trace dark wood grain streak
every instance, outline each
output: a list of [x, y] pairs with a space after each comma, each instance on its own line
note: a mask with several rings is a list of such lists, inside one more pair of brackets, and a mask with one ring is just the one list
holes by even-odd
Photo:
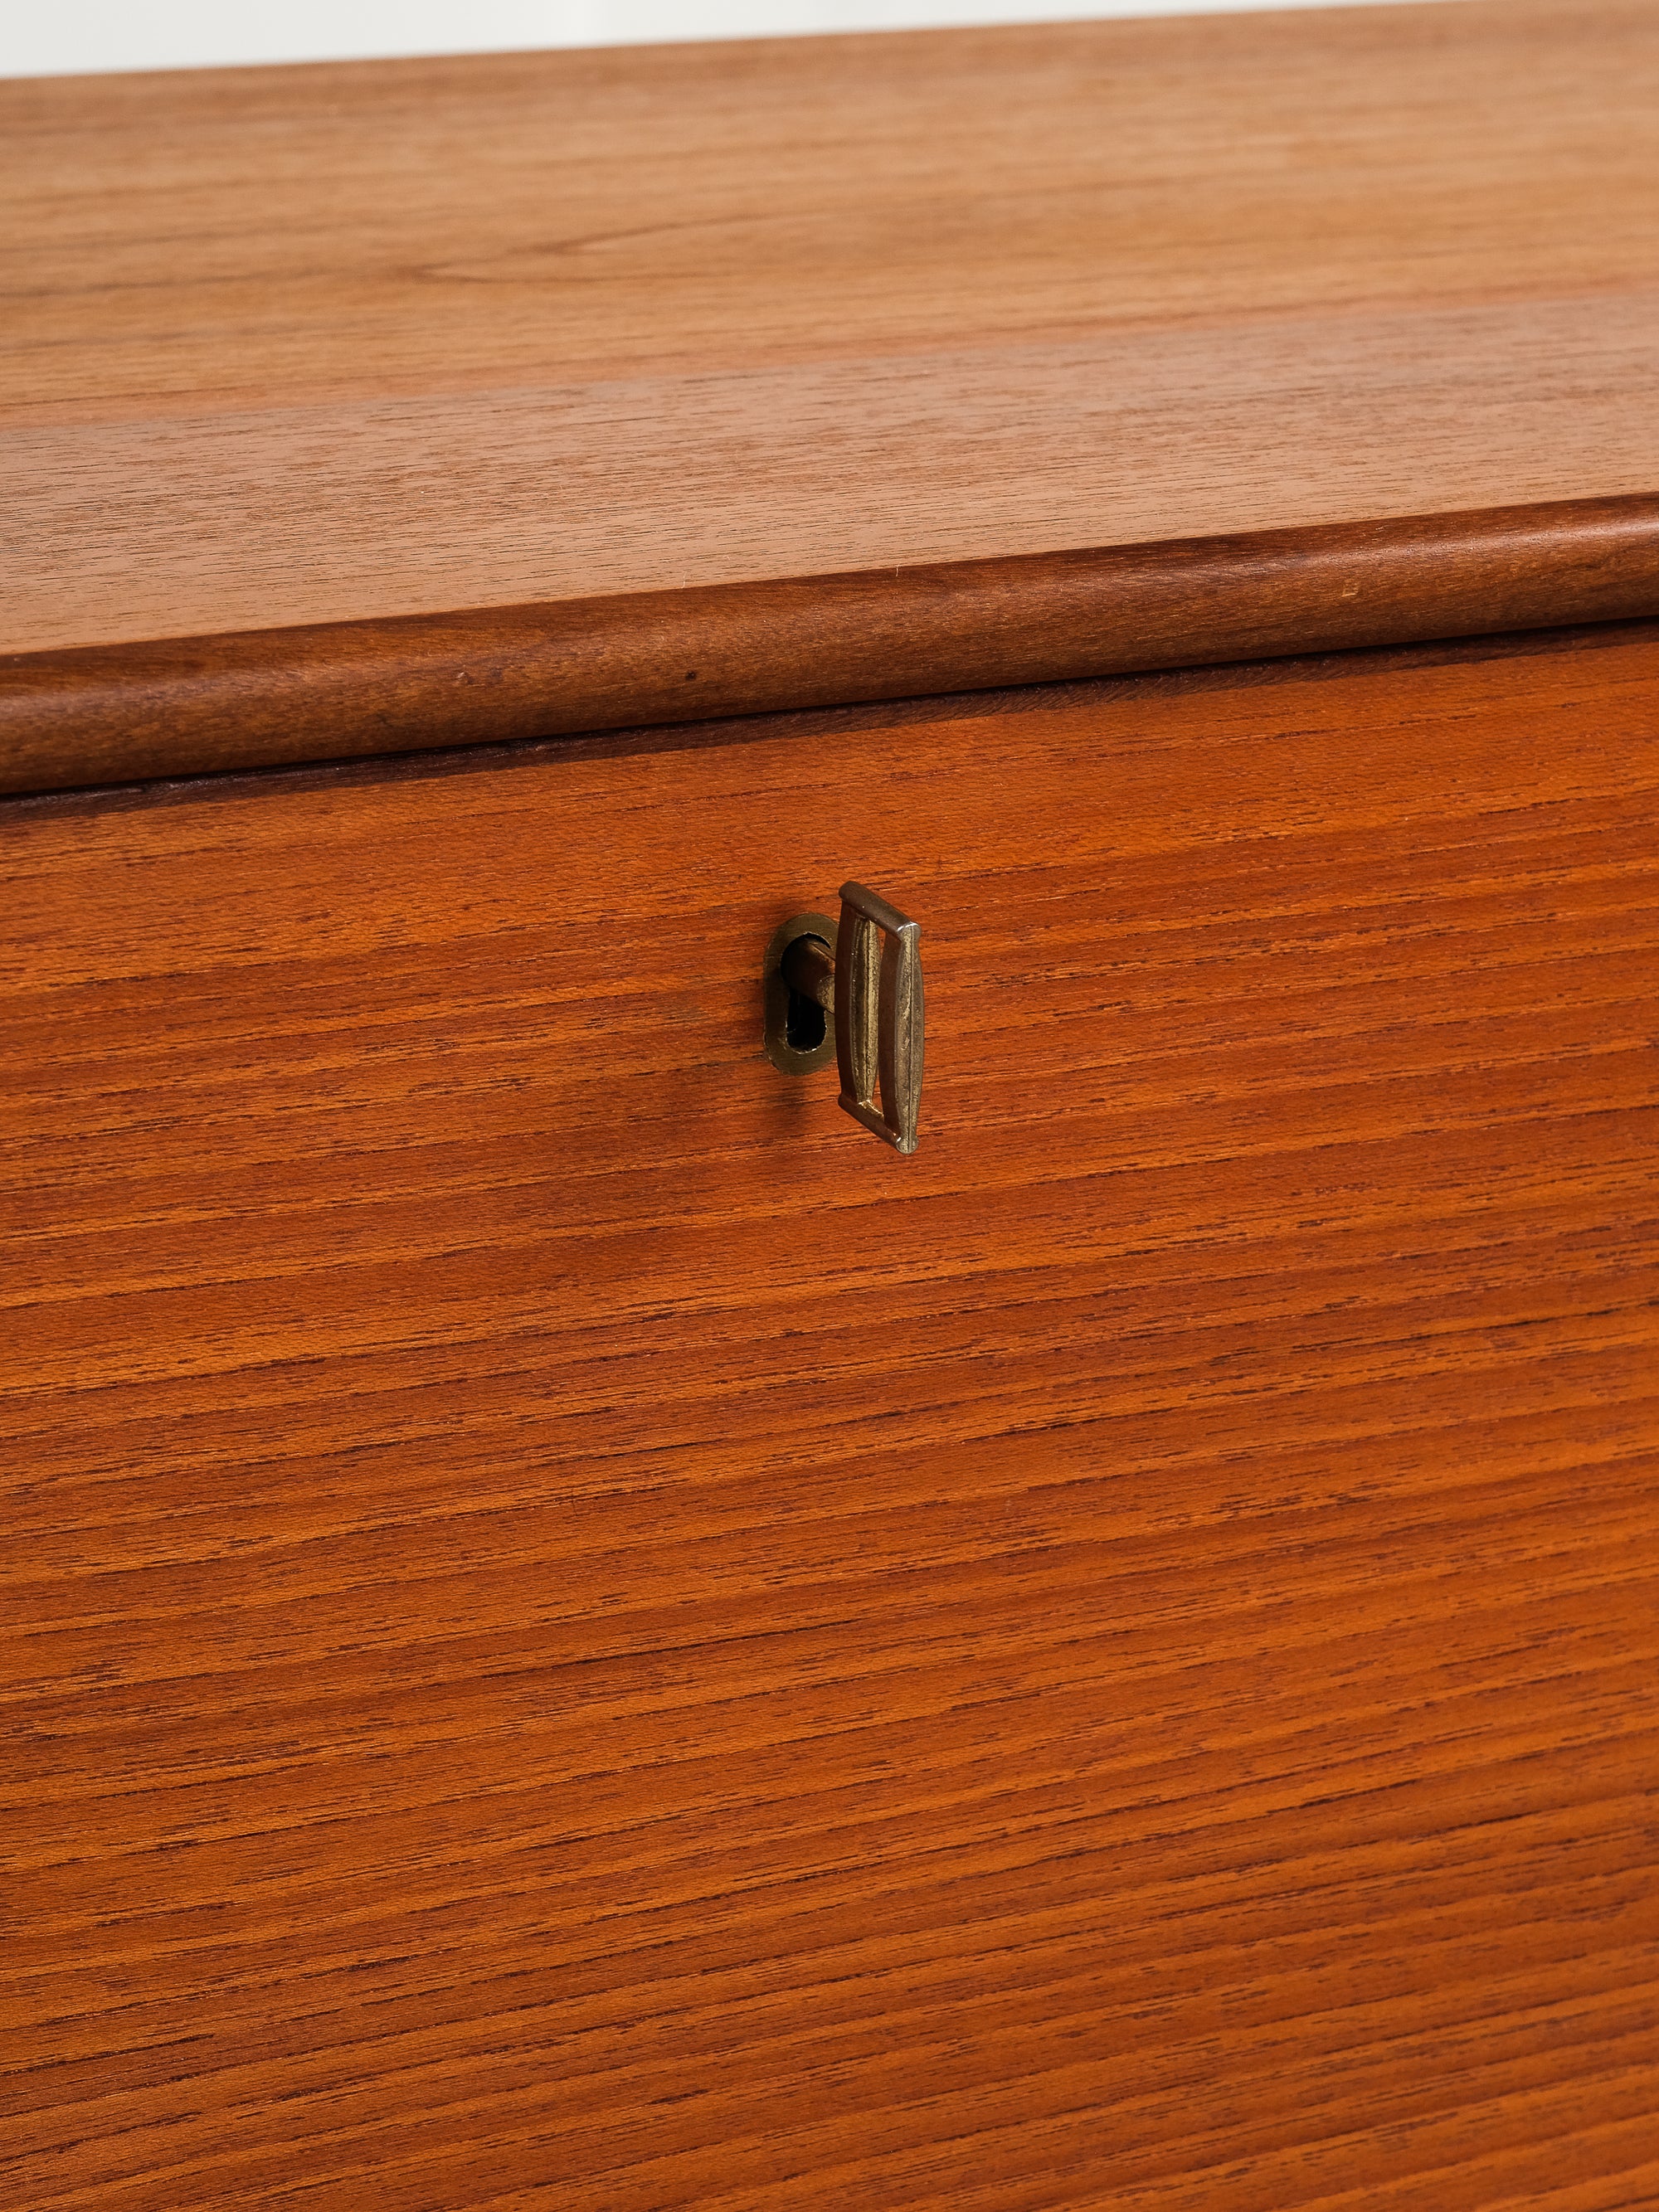
[[15, 656], [0, 660], [0, 787], [13, 792], [733, 715], [1659, 614], [1659, 495], [902, 569]]
[[[167, 790], [3, 806], [1, 1419], [4, 2200], [36, 2212], [1613, 2212], [1659, 2197], [1659, 1264], [1658, 641], [1411, 664], [1346, 659], [949, 707], [784, 719], [739, 745], [522, 758], [510, 773], [257, 780], [193, 806]], [[920, 1153], [902, 1163], [761, 1057], [756, 959], [774, 927], [855, 872], [902, 899], [927, 930], [930, 1062]]]

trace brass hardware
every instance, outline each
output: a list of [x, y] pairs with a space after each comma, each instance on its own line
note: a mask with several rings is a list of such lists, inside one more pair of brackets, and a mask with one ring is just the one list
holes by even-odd
[[[923, 1065], [923, 988], [919, 948], [920, 928], [875, 894], [851, 881], [841, 888], [842, 908], [836, 960], [836, 1040], [842, 1087], [840, 1104], [864, 1126], [906, 1156], [915, 1152]], [[883, 1110], [873, 1104], [878, 1080]]]
[[[766, 1050], [774, 1065], [787, 1073], [803, 1073], [827, 1063], [833, 1053], [839, 1064], [842, 1108], [902, 1155], [915, 1152], [923, 1060], [923, 989], [919, 950], [920, 927], [871, 891], [850, 881], [841, 888], [842, 912], [838, 926], [817, 914], [799, 915], [775, 932], [767, 951], [764, 971]], [[827, 1034], [826, 1013], [834, 1017], [833, 1040]]]
[[[797, 915], [776, 931], [768, 946], [763, 964], [764, 1038], [768, 1057], [781, 1072], [793, 1075], [805, 1074], [830, 1064], [836, 1056], [833, 1025], [825, 1017], [833, 1006], [833, 950], [838, 925], [823, 914], [810, 913]], [[832, 994], [826, 1000], [800, 990], [785, 972], [786, 958], [797, 947], [820, 947], [828, 970], [823, 987]], [[792, 961], [788, 964], [807, 980], [812, 980]]]

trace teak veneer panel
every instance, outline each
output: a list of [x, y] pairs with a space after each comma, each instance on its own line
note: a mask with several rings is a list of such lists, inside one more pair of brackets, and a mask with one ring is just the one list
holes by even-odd
[[[603, 599], [631, 631], [623, 664], [652, 658], [659, 594], [744, 591], [738, 629], [767, 626], [769, 588], [902, 571], [895, 622], [929, 665], [951, 664], [951, 626], [928, 624], [929, 571], [1025, 556], [1307, 533], [1392, 526], [1419, 553], [1442, 517], [1490, 537], [1500, 512], [1659, 494], [1658, 15], [1645, 0], [1453, 0], [1451, 4], [0, 85], [0, 155], [10, 217], [0, 243], [7, 649], [25, 655], [188, 638], [219, 728], [232, 726], [263, 664], [246, 633], [362, 623], [360, 690], [384, 676], [384, 624], [406, 617], [513, 614], [559, 729], [580, 714], [562, 640]], [[399, 665], [400, 709], [365, 713], [349, 746], [309, 697], [260, 694], [261, 714], [314, 757], [502, 735], [415, 653]], [[88, 738], [46, 673], [12, 665], [26, 728], [0, 760], [7, 788], [156, 772]], [[1103, 606], [1093, 672], [1220, 657], [1201, 592], [1143, 635], [1136, 605]], [[1300, 647], [1454, 634], [1466, 580], [1449, 556], [1347, 638], [1310, 624]], [[1656, 612], [1651, 532], [1601, 606], [1564, 596], [1553, 621]], [[871, 654], [839, 663], [834, 698], [900, 695], [902, 662]], [[197, 718], [164, 765], [174, 771], [236, 764]], [[733, 624], [714, 623], [688, 668], [732, 649]], [[647, 676], [619, 720], [663, 712]], [[1017, 626], [1042, 641], [1037, 586]], [[808, 703], [754, 690], [744, 709]], [[1036, 675], [1080, 672], [1058, 649]], [[1478, 629], [1532, 622], [1489, 607]]]
[[[449, 758], [418, 773], [317, 772], [5, 807], [6, 1285], [4, 1611], [7, 2201], [45, 2212], [169, 2212], [305, 2202], [337, 2212], [879, 2209], [1583, 2212], [1659, 2197], [1657, 1249], [1658, 634], [1636, 630], [1540, 649], [1340, 659]], [[901, 1163], [759, 1054], [757, 958], [775, 924], [855, 872], [925, 924], [930, 1065], [920, 1154]]]

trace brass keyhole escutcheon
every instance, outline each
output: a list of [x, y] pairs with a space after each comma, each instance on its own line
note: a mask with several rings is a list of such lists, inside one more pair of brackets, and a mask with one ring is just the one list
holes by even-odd
[[[807, 1074], [835, 1062], [836, 1045], [833, 1015], [833, 968], [837, 923], [822, 913], [805, 913], [794, 917], [776, 930], [766, 950], [763, 968], [764, 1042], [769, 1060], [784, 1074]], [[826, 964], [826, 997], [810, 996], [798, 986], [812, 979], [803, 972], [805, 963], [819, 958]]]

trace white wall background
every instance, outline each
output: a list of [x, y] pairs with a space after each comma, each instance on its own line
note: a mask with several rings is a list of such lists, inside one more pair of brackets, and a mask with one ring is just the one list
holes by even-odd
[[[1262, 5], [1264, 0], [5, 0], [0, 6], [0, 76], [636, 43], [685, 40], [1238, 10]], [[1322, 4], [1322, 0], [1287, 0], [1290, 6]]]

